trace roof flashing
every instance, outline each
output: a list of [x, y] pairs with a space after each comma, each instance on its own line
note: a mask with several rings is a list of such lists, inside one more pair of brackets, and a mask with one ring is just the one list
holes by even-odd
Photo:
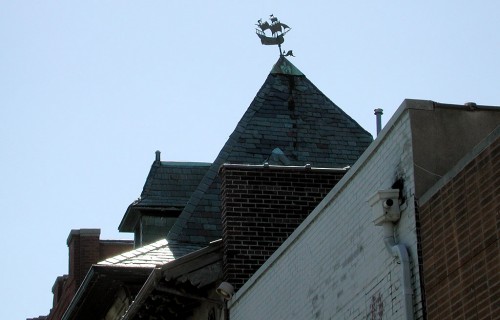
[[287, 59], [283, 56], [280, 56], [280, 57], [276, 63], [273, 67], [270, 73], [271, 74], [282, 74], [296, 76], [304, 76], [304, 74]]
[[219, 172], [223, 168], [252, 170], [267, 169], [289, 170], [294, 171], [315, 171], [342, 172], [346, 172], [351, 168], [348, 166], [341, 168], [316, 167], [314, 167], [309, 164], [305, 164], [304, 166], [282, 165], [273, 165], [266, 163], [257, 165], [247, 164], [235, 164], [225, 163], [220, 167]]

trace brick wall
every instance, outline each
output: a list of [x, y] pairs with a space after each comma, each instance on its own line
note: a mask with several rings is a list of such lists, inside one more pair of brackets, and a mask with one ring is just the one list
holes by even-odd
[[406, 201], [401, 206], [401, 219], [395, 227], [397, 240], [408, 248], [411, 262], [414, 319], [423, 319], [418, 262], [416, 228], [414, 204], [414, 179], [411, 131], [408, 111], [403, 111], [397, 117], [393, 117], [382, 133], [344, 177], [285, 242], [244, 285], [229, 303], [231, 320], [256, 319], [400, 319], [404, 318], [401, 266], [386, 250], [383, 240], [383, 228], [374, 225], [371, 208], [366, 200], [378, 190], [391, 188], [395, 181], [400, 178], [404, 180], [403, 195]]
[[130, 251], [134, 249], [133, 240], [99, 240], [99, 257], [98, 261], [92, 263], [94, 264], [107, 259], [123, 253], [127, 251]]
[[68, 238], [67, 242], [69, 249], [69, 278], [74, 280], [76, 287], [78, 288], [82, 282], [86, 274], [92, 265], [94, 263], [99, 260], [99, 247], [100, 229], [81, 229], [79, 230], [72, 230]]
[[52, 289], [54, 295], [53, 302], [53, 306], [46, 320], [57, 320], [61, 318], [85, 277], [91, 266], [96, 263], [111, 257], [133, 249], [133, 241], [124, 241], [100, 240], [100, 229], [80, 229], [71, 231], [67, 240], [69, 252], [69, 268], [67, 276], [62, 276], [57, 278]]
[[497, 139], [436, 192], [420, 209], [423, 267], [423, 277], [426, 294], [428, 319], [495, 319], [500, 315], [500, 184], [500, 139]]
[[222, 186], [221, 190], [222, 198], [222, 216], [224, 251], [224, 279], [234, 285], [236, 290], [241, 287], [270, 256], [290, 235], [333, 187], [344, 176], [345, 170], [310, 169], [285, 167], [239, 166], [225, 165], [221, 170]]

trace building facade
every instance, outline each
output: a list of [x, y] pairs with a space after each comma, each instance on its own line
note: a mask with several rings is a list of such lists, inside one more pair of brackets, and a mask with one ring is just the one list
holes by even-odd
[[70, 232], [67, 241], [69, 252], [68, 256], [69, 260], [69, 271], [67, 275], [59, 276], [56, 280], [52, 288], [53, 298], [53, 305], [48, 316], [43, 319], [49, 320], [60, 320], [85, 278], [91, 266], [103, 260], [127, 251], [130, 251], [133, 247], [133, 242], [125, 240], [100, 240], [100, 229], [75, 229]]
[[420, 222], [424, 282], [428, 319], [493, 319], [500, 315], [500, 196], [500, 131], [498, 127], [495, 131], [470, 152], [421, 197], [419, 214]]
[[[308, 168], [302, 175], [331, 176], [317, 186], [310, 183], [318, 191], [310, 193], [305, 185], [301, 191], [280, 189], [284, 198], [290, 193], [303, 196], [305, 203], [292, 221], [287, 221], [285, 210], [281, 210], [283, 225], [276, 234], [269, 234], [276, 238], [261, 256], [262, 260], [247, 271], [243, 283], [287, 237], [346, 171], [372, 142], [372, 136], [331, 101], [282, 55], [271, 71], [261, 88], [217, 157], [212, 164], [163, 162], [158, 151], [140, 198], [129, 206], [120, 225], [120, 231], [134, 232], [136, 249], [93, 265], [61, 319], [87, 319], [92, 318], [119, 319], [133, 319], [166, 316], [173, 319], [203, 319], [228, 315], [221, 300], [214, 302], [215, 288], [223, 279], [223, 260], [224, 244], [213, 245], [223, 237], [221, 185], [219, 169], [232, 163], [248, 166], [279, 166]], [[329, 169], [318, 174], [315, 168]], [[163, 232], [166, 238], [157, 241]], [[172, 277], [172, 269], [178, 272]], [[287, 208], [282, 200], [281, 207]], [[267, 223], [278, 223], [274, 220]]]
[[[286, 58], [280, 57], [253, 101], [213, 163], [171, 162], [161, 160], [158, 151], [140, 198], [129, 206], [120, 224], [120, 231], [135, 233], [135, 248], [106, 259], [76, 250], [82, 231], [70, 235], [70, 278], [57, 279], [54, 294], [58, 306], [48, 319], [162, 319], [446, 319], [491, 318], [499, 312], [499, 269], [498, 144], [500, 108], [472, 105], [461, 106], [406, 99], [374, 142], [367, 132], [325, 96]], [[216, 292], [221, 281], [232, 284], [236, 294], [220, 298]]]
[[[232, 298], [229, 305], [231, 320], [264, 318], [285, 319], [469, 319], [473, 316], [490, 320], [498, 314], [499, 281], [498, 202], [498, 127], [500, 120], [500, 108], [445, 105], [427, 101], [405, 100], [380, 135], [342, 179], [297, 229]], [[378, 206], [387, 204], [376, 200], [388, 190], [394, 191], [388, 199], [393, 200], [399, 214], [395, 218], [385, 219], [392, 213], [381, 206], [383, 215], [377, 214]], [[473, 158], [472, 169], [464, 168], [462, 174], [444, 184], [441, 180], [465, 157]], [[492, 144], [476, 159], [473, 150], [485, 139]], [[464, 175], [472, 182], [468, 187], [485, 196], [484, 200], [478, 201], [473, 194], [468, 195]], [[468, 134], [457, 144], [456, 136]], [[466, 230], [457, 234], [460, 226]], [[457, 191], [450, 191], [450, 183]]]

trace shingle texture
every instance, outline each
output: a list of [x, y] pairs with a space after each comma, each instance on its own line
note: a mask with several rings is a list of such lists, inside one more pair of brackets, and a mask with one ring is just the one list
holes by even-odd
[[135, 224], [139, 214], [135, 209], [138, 208], [166, 208], [181, 211], [187, 203], [192, 194], [210, 167], [211, 163], [191, 162], [169, 162], [156, 160], [153, 164], [147, 178], [140, 198], [129, 206], [119, 227], [120, 231], [130, 232], [134, 230]]
[[212, 165], [201, 181], [167, 238], [196, 243], [204, 243], [221, 238], [220, 190], [219, 167], [225, 163], [250, 164], [261, 164], [269, 160], [274, 148], [280, 148], [290, 165], [304, 165], [308, 163], [316, 167], [344, 167], [354, 163], [372, 141], [372, 136], [330, 100], [295, 67], [284, 56], [280, 58]]
[[162, 265], [202, 248], [202, 246], [194, 244], [181, 244], [174, 242], [169, 242], [166, 240], [160, 240], [154, 243], [113, 257], [100, 262], [99, 265], [109, 265], [135, 267], [146, 267], [150, 268]]
[[196, 188], [203, 177], [211, 165], [210, 163], [184, 162], [175, 162], [155, 161], [148, 176], [140, 198], [135, 205], [140, 206], [161, 206], [184, 207], [188, 201], [192, 193]]

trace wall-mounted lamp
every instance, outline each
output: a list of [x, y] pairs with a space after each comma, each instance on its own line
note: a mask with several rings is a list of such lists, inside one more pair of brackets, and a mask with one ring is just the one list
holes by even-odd
[[379, 190], [367, 200], [372, 208], [373, 219], [374, 225], [381, 225], [386, 222], [396, 222], [400, 219], [399, 196], [399, 189], [390, 189], [386, 190]]
[[234, 288], [230, 283], [226, 282], [222, 282], [218, 287], [216, 290], [217, 294], [221, 296], [225, 300], [230, 300], [232, 297], [234, 293]]

